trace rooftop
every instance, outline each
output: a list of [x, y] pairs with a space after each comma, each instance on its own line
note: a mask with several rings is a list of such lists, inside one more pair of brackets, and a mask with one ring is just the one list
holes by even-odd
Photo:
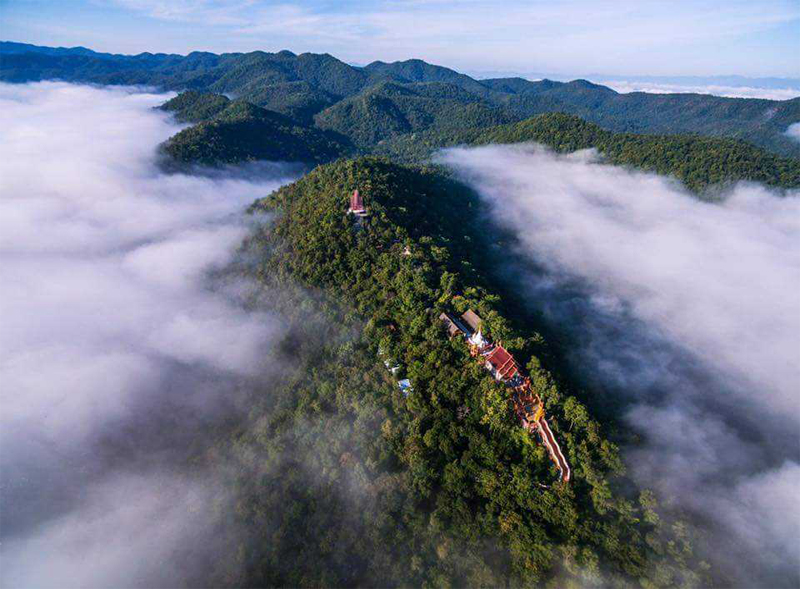
[[482, 320], [475, 312], [470, 309], [461, 315], [461, 319], [474, 331], [477, 331], [481, 324]]
[[496, 373], [497, 377], [504, 380], [512, 377], [519, 372], [518, 366], [512, 355], [503, 347], [498, 345], [486, 355], [486, 360], [492, 367]]

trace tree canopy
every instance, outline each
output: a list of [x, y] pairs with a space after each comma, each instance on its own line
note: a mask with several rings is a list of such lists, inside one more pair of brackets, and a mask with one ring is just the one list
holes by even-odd
[[[251, 213], [270, 212], [270, 219], [244, 246], [252, 263], [243, 269], [270, 289], [272, 305], [280, 306], [309, 338], [292, 337], [299, 368], [265, 396], [253, 398], [256, 426], [240, 431], [235, 443], [243, 472], [234, 478], [239, 524], [249, 531], [238, 552], [245, 571], [230, 581], [240, 585], [347, 586], [355, 585], [478, 586], [695, 586], [705, 577], [705, 567], [692, 555], [691, 540], [683, 529], [659, 519], [652, 494], [636, 491], [625, 477], [617, 451], [585, 404], [542, 361], [543, 337], [515, 319], [474, 253], [483, 234], [476, 222], [480, 205], [474, 194], [436, 169], [407, 167], [369, 157], [327, 164], [253, 205]], [[508, 391], [470, 357], [462, 341], [449, 338], [437, 316], [443, 310], [461, 311], [474, 308], [484, 320], [487, 333], [503, 341], [525, 363], [546, 406], [550, 422], [574, 470], [571, 483], [562, 483], [544, 448], [517, 424], [508, 402]], [[350, 192], [357, 188], [363, 192], [370, 216], [357, 220], [346, 213]], [[395, 381], [410, 378], [414, 391], [404, 395]], [[401, 366], [397, 375], [387, 370], [384, 361]]]
[[[403, 132], [454, 126], [460, 120], [474, 126], [522, 120], [538, 114], [560, 112], [575, 115], [613, 132], [648, 134], [693, 134], [742, 140], [785, 156], [800, 157], [800, 144], [784, 134], [789, 125], [800, 121], [800, 98], [782, 101], [720, 97], [696, 94], [651, 94], [639, 92], [623, 94], [585, 80], [558, 82], [550, 80], [532, 81], [516, 78], [478, 80], [452, 70], [415, 59], [391, 63], [375, 62], [364, 67], [351, 66], [327, 54], [295, 54], [289, 51], [216, 54], [196, 51], [185, 56], [147, 53], [132, 56], [97, 53], [84, 48], [58, 49], [0, 41], [0, 80], [14, 82], [54, 79], [85, 83], [143, 85], [174, 91], [194, 90], [232, 95], [310, 125], [316, 115], [322, 126], [341, 132], [353, 128], [353, 142], [379, 141]], [[362, 122], [364, 115], [371, 118], [368, 126]], [[369, 133], [370, 124], [377, 128]]]

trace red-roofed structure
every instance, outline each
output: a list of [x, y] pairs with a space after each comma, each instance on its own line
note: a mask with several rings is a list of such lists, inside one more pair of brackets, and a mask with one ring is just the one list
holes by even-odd
[[451, 337], [461, 332], [470, 346], [470, 355], [478, 358], [497, 380], [503, 382], [511, 391], [510, 401], [522, 426], [531, 433], [538, 432], [545, 447], [560, 473], [560, 479], [567, 483], [571, 478], [571, 469], [545, 417], [545, 408], [541, 399], [532, 387], [530, 378], [526, 376], [512, 355], [502, 345], [494, 344], [482, 335], [481, 328], [482, 320], [471, 309], [461, 315], [461, 321], [447, 313], [441, 313], [440, 318], [444, 323]]
[[512, 378], [519, 373], [519, 367], [512, 355], [506, 349], [499, 345], [497, 345], [488, 352], [485, 356], [487, 367], [498, 380], [505, 381]]
[[350, 203], [350, 207], [348, 212], [358, 216], [364, 216], [369, 215], [364, 205], [363, 199], [360, 193], [356, 188], [351, 196]]

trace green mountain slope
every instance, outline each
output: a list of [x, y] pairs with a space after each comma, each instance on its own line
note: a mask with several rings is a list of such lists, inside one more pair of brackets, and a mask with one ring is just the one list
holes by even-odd
[[[162, 152], [177, 162], [210, 165], [227, 164], [259, 160], [317, 163], [334, 159], [352, 150], [347, 143], [329, 133], [301, 125], [286, 117], [243, 101], [232, 101], [210, 118], [179, 132], [161, 146]], [[177, 104], [186, 104], [185, 108], [176, 111], [182, 116], [196, 118], [217, 109], [220, 103], [207, 95], [194, 95], [194, 102], [182, 95], [173, 100], [181, 99]], [[210, 110], [208, 104], [214, 105]]]
[[582, 81], [576, 81], [563, 84], [557, 83], [550, 89], [506, 97], [499, 103], [509, 110], [522, 116], [557, 111], [577, 115], [610, 131], [656, 134], [692, 133], [709, 136], [741, 139], [785, 155], [800, 156], [800, 144], [783, 134], [789, 125], [800, 120], [800, 99], [777, 101], [758, 99], [725, 98], [698, 94], [653, 94], [639, 93], [619, 94], [607, 88]]
[[345, 99], [316, 115], [315, 122], [318, 127], [335, 131], [348, 136], [358, 145], [367, 148], [379, 142], [404, 133], [425, 129], [462, 128], [481, 128], [514, 120], [510, 115], [481, 101], [475, 101], [474, 96], [456, 86], [442, 83], [412, 84], [400, 84], [392, 82], [385, 82], [370, 87], [358, 94]]
[[444, 147], [462, 145], [510, 144], [530, 141], [546, 145], [562, 153], [595, 147], [611, 163], [677, 177], [692, 190], [701, 191], [710, 186], [745, 180], [755, 181], [781, 188], [800, 188], [800, 160], [778, 156], [741, 141], [692, 135], [640, 135], [629, 133], [612, 133], [574, 116], [556, 113], [536, 116], [520, 122], [485, 129], [437, 130], [398, 137], [379, 147], [378, 152], [406, 161], [418, 162], [427, 160], [435, 150]]
[[509, 144], [535, 141], [562, 153], [595, 147], [609, 163], [675, 176], [694, 191], [742, 180], [755, 181], [782, 188], [800, 188], [800, 162], [791, 158], [783, 158], [740, 141], [691, 135], [665, 136], [610, 132], [577, 117], [558, 113], [541, 115], [519, 122], [496, 125], [503, 118], [503, 112], [470, 101], [468, 92], [453, 84], [433, 82], [408, 84], [386, 83], [380, 84], [317, 115], [316, 124], [322, 131], [242, 101], [232, 102], [220, 95], [186, 91], [160, 107], [173, 113], [180, 121], [201, 123], [179, 133], [167, 142], [163, 150], [177, 161], [216, 164], [264, 159], [321, 163], [355, 151], [345, 136], [364, 151], [371, 151], [409, 162], [425, 162], [436, 149], [456, 145]]
[[208, 90], [219, 92], [234, 92], [242, 98], [249, 99], [251, 92], [272, 84], [303, 81], [322, 92], [341, 98], [356, 93], [374, 81], [370, 75], [327, 54], [306, 54], [296, 55], [288, 51], [269, 53], [259, 51], [234, 56], [229, 67], [217, 68], [209, 74], [212, 78], [205, 80]]
[[294, 81], [263, 85], [254, 85], [243, 89], [243, 93], [247, 96], [248, 101], [273, 111], [278, 112], [305, 124], [312, 125], [314, 115], [329, 106], [338, 102], [339, 97], [321, 89], [305, 81]]
[[[698, 584], [695, 562], [684, 530], [660, 523], [650, 494], [629, 493], [626, 499], [614, 492], [622, 469], [616, 450], [584, 407], [541, 363], [542, 337], [514, 316], [494, 289], [481, 257], [487, 228], [478, 226], [480, 203], [470, 191], [433, 169], [408, 168], [373, 158], [325, 165], [253, 206], [255, 210], [278, 211], [274, 221], [251, 239], [246, 250], [259, 260], [255, 275], [269, 284], [292, 284], [317, 294], [313, 305], [325, 310], [332, 324], [353, 335], [306, 354], [307, 371], [263, 403], [278, 401], [282, 411], [260, 421], [255, 431], [236, 440], [245, 456], [256, 452], [267, 457], [260, 484], [236, 483], [238, 519], [253, 534], [237, 557], [249, 567], [245, 585], [501, 586], [595, 584], [605, 586], [669, 586]], [[437, 317], [442, 310], [470, 307], [484, 317], [486, 333], [502, 340], [529, 369], [553, 427], [573, 468], [573, 481], [561, 484], [544, 448], [517, 425], [508, 402], [508, 391], [470, 357], [462, 341], [448, 339]], [[363, 191], [371, 215], [357, 224], [346, 213], [349, 194], [355, 187]], [[405, 397], [394, 381], [404, 375], [411, 379], [414, 390]], [[383, 367], [383, 358], [399, 363], [402, 372], [394, 376]]]
[[[521, 120], [540, 113], [561, 112], [577, 115], [610, 131], [655, 134], [695, 133], [715, 137], [739, 138], [786, 156], [800, 157], [800, 144], [784, 135], [788, 125], [800, 121], [800, 99], [786, 101], [722, 98], [709, 95], [622, 93], [582, 80], [565, 83], [549, 81], [532, 82], [518, 78], [477, 80], [449, 69], [416, 60], [390, 63], [376, 62], [363, 68], [351, 66], [327, 54], [294, 54], [288, 51], [217, 54], [197, 52], [184, 56], [146, 53], [133, 56], [102, 54], [81, 48], [55, 49], [7, 43], [0, 45], [0, 80], [15, 82], [50, 79], [107, 84], [139, 84], [180, 91], [187, 89], [230, 94], [309, 124], [316, 114], [327, 128], [362, 126], [351, 135], [359, 143], [378, 142], [403, 131], [424, 130], [426, 125], [453, 128], [460, 126], [458, 119], [486, 119], [486, 109], [500, 109], [499, 118]], [[405, 95], [387, 94], [381, 85], [388, 81], [411, 87], [424, 82], [458, 87], [474, 106], [474, 112], [465, 115], [463, 106], [453, 110], [453, 120], [445, 123], [446, 112], [452, 103], [431, 96], [411, 108]], [[360, 123], [359, 116], [366, 116], [381, 128], [378, 132], [369, 132], [369, 125]], [[403, 120], [409, 108], [418, 114], [419, 124]], [[375, 96], [381, 105], [358, 104], [369, 96]]]
[[460, 87], [469, 93], [484, 98], [490, 98], [493, 89], [488, 88], [482, 83], [468, 76], [445, 67], [430, 64], [418, 59], [410, 60], [388, 63], [377, 61], [365, 66], [364, 70], [376, 76], [381, 76], [404, 82], [441, 82]]
[[182, 122], [188, 122], [195, 123], [210, 119], [217, 115], [229, 106], [230, 101], [226, 96], [210, 93], [204, 93], [193, 91], [186, 91], [165, 103], [158, 108], [173, 113], [176, 119]]
[[475, 80], [451, 70], [416, 60], [389, 64], [375, 62], [364, 69], [403, 80], [416, 81], [446, 81], [460, 86], [480, 98], [505, 109], [520, 119], [543, 113], [558, 112], [573, 114], [613, 131], [663, 134], [692, 133], [710, 136], [737, 138], [762, 146], [785, 155], [800, 156], [800, 144], [785, 136], [784, 132], [790, 124], [800, 121], [800, 98], [786, 101], [726, 98], [699, 94], [658, 94], [636, 93], [620, 94], [609, 88], [582, 79], [566, 83], [545, 80], [533, 82], [519, 78]]

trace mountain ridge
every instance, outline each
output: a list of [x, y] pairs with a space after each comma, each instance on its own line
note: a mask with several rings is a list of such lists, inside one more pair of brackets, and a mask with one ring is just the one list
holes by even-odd
[[[784, 135], [789, 125], [800, 121], [800, 99], [777, 101], [762, 99], [725, 98], [698, 94], [620, 94], [609, 88], [583, 80], [531, 82], [520, 78], [477, 80], [454, 70], [415, 59], [389, 63], [377, 61], [362, 67], [351, 66], [329, 54], [278, 52], [223, 53], [193, 52], [186, 55], [141, 53], [133, 56], [98, 53], [82, 48], [47, 48], [3, 41], [0, 45], [0, 81], [23, 82], [54, 79], [83, 83], [147, 85], [164, 90], [192, 90], [230, 94], [307, 123], [324, 111], [373, 87], [389, 81], [404, 84], [446, 82], [465, 90], [474, 104], [482, 104], [520, 120], [548, 112], [562, 112], [579, 116], [610, 131], [650, 134], [691, 133], [744, 140], [782, 155], [800, 158], [800, 143]], [[373, 138], [380, 141], [396, 133], [394, 118], [389, 116], [386, 131], [378, 129]], [[384, 97], [387, 110], [404, 110], [397, 97]], [[429, 99], [429, 114], [447, 106]], [[341, 123], [346, 127], [354, 126], [358, 121], [352, 118]]]
[[[261, 261], [255, 277], [264, 283], [293, 281], [299, 288], [315, 292], [336, 326], [360, 325], [344, 343], [328, 337], [332, 351], [314, 355], [312, 369], [286, 393], [285, 412], [265, 421], [253, 442], [267, 448], [288, 438], [292, 447], [304, 446], [315, 461], [313, 489], [323, 480], [325, 501], [298, 490], [296, 469], [290, 464], [267, 484], [237, 477], [237, 514], [258, 540], [245, 547], [250, 586], [298, 585], [365, 586], [405, 586], [572, 586], [581, 580], [582, 569], [589, 567], [598, 586], [695, 586], [707, 575], [693, 548], [691, 534], [659, 515], [651, 492], [624, 485], [624, 467], [607, 423], [601, 426], [560, 373], [553, 372], [548, 343], [516, 310], [490, 269], [498, 270], [494, 255], [514, 255], [491, 247], [499, 236], [484, 221], [479, 197], [438, 168], [401, 165], [381, 158], [368, 157], [326, 164], [253, 204], [251, 212], [277, 213], [247, 241], [246, 251]], [[462, 337], [449, 337], [440, 319], [442, 312], [469, 310], [479, 313], [484, 332], [500, 340], [524, 362], [566, 456], [575, 464], [573, 480], [562, 483], [542, 444], [520, 427], [510, 411], [509, 391], [471, 357]], [[341, 510], [326, 507], [347, 488], [354, 471], [370, 494], [354, 526]], [[307, 435], [299, 423], [320, 427], [342, 422], [350, 425], [330, 443], [328, 435]], [[370, 215], [356, 219], [346, 212], [351, 192], [361, 188]], [[303, 542], [286, 551], [286, 576], [276, 548], [298, 531], [309, 531]], [[277, 530], [268, 523], [273, 513], [290, 513], [291, 522]], [[354, 547], [360, 558], [343, 561], [330, 548]], [[365, 436], [365, 424], [374, 424], [379, 435]], [[397, 381], [406, 377], [414, 385], [403, 391]]]
[[[560, 113], [545, 113], [520, 121], [476, 103], [458, 103], [457, 98], [446, 102], [447, 108], [426, 112], [427, 99], [419, 85], [436, 95], [450, 93], [451, 85], [441, 82], [404, 84], [386, 81], [383, 94], [369, 87], [364, 95], [356, 95], [317, 115], [313, 123], [304, 123], [242, 100], [231, 101], [226, 96], [188, 91], [166, 102], [160, 108], [173, 114], [178, 121], [194, 123], [192, 127], [180, 131], [162, 146], [162, 152], [178, 162], [217, 165], [264, 159], [287, 161], [293, 159], [318, 165], [341, 157], [369, 154], [383, 155], [399, 162], [416, 164], [427, 163], [436, 150], [460, 145], [475, 146], [494, 144], [538, 143], [562, 154], [593, 147], [609, 163], [674, 177], [698, 195], [740, 181], [753, 181], [784, 189], [800, 187], [800, 161], [779, 156], [738, 140], [690, 135], [646, 135], [610, 132], [577, 116]], [[387, 94], [399, 96], [403, 99], [386, 107]], [[385, 135], [375, 136], [380, 128]]]
[[195, 101], [182, 108], [174, 108], [176, 98], [165, 106], [183, 116], [184, 120], [195, 119], [196, 124], [177, 133], [160, 146], [161, 152], [180, 164], [220, 165], [262, 160], [292, 162], [319, 163], [329, 161], [352, 151], [352, 147], [333, 133], [302, 125], [288, 117], [241, 100], [215, 101], [209, 100], [206, 95], [197, 95]]

